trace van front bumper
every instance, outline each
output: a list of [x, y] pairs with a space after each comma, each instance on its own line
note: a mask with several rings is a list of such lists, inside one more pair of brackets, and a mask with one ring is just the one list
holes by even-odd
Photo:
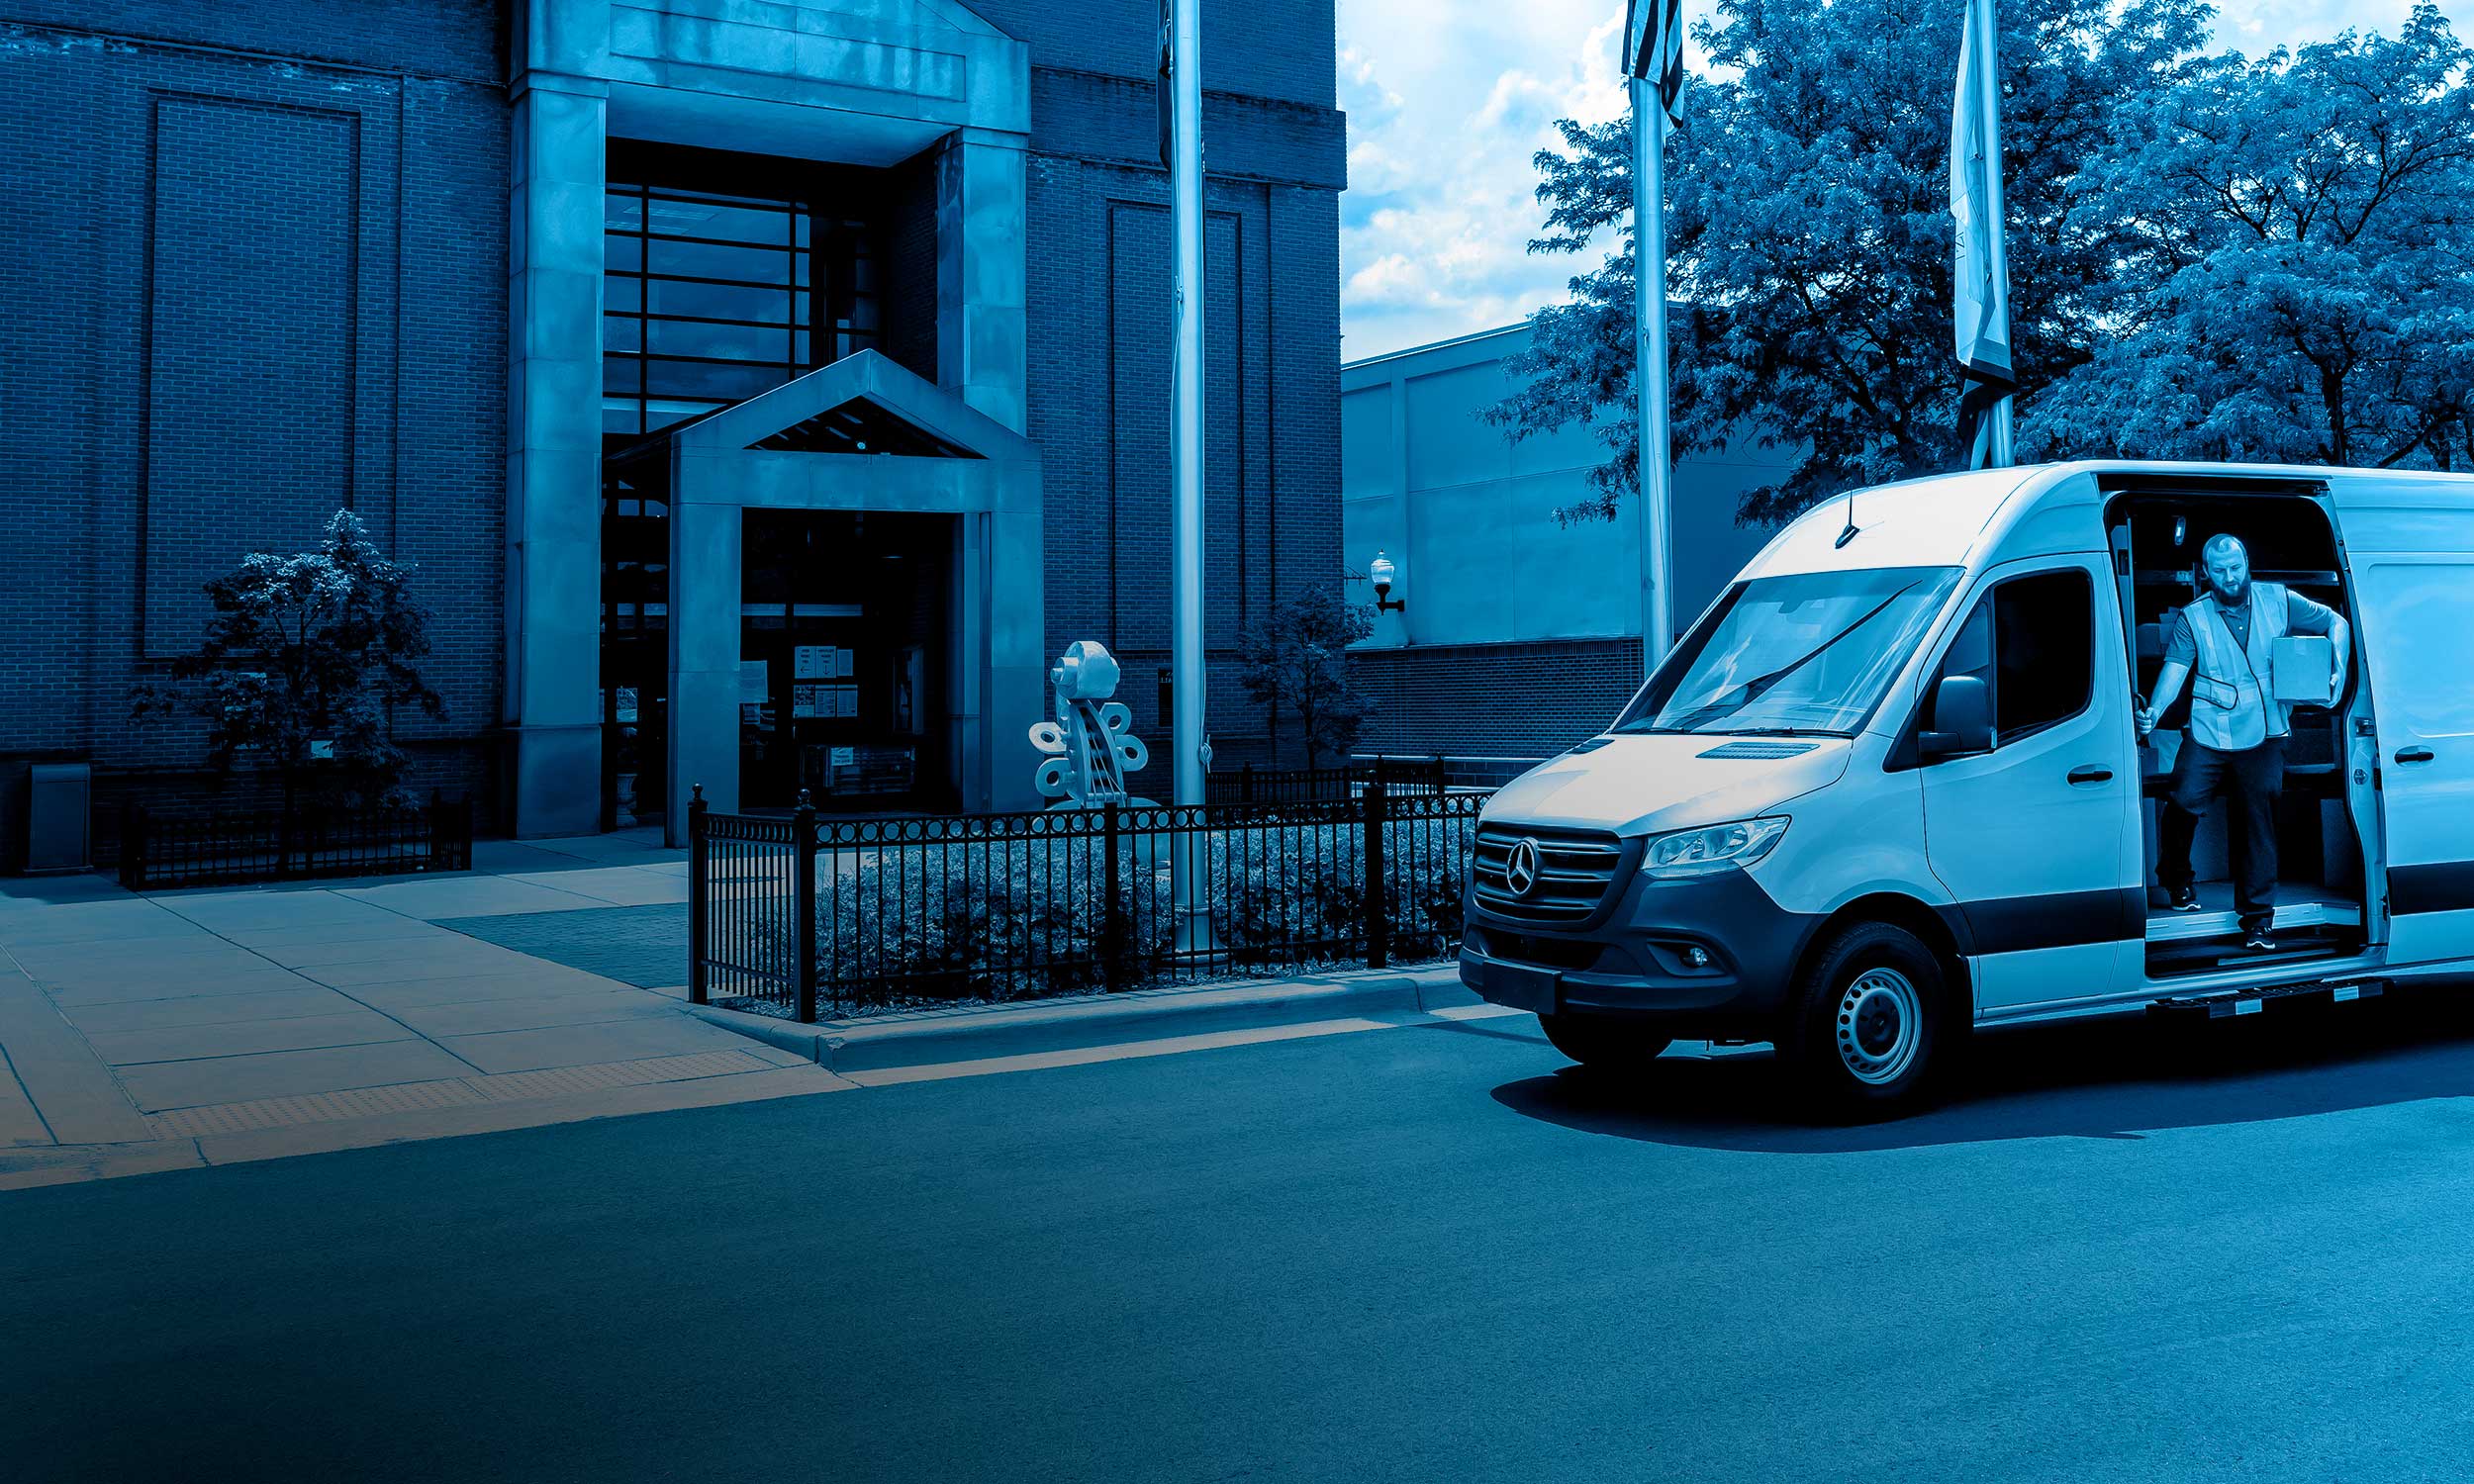
[[[1676, 1037], [1767, 1037], [1791, 984], [1793, 972], [1822, 918], [1783, 909], [1745, 870], [1731, 870], [1702, 877], [1656, 881], [1632, 872], [1615, 901], [1579, 928], [1551, 928], [1504, 918], [1469, 900], [1459, 967], [1463, 982], [1489, 1002], [1544, 1013], [1577, 1012], [1659, 1023]], [[1705, 966], [1691, 963], [1694, 948], [1707, 959]]]

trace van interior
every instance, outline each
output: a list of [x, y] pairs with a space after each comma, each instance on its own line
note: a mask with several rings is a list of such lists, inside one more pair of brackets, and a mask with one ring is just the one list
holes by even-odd
[[[2192, 854], [2201, 911], [2170, 912], [2154, 872], [2174, 758], [2188, 737], [2189, 686], [2140, 749], [2148, 896], [2146, 955], [2151, 979], [2235, 970], [2267, 970], [2360, 951], [2366, 936], [2364, 860], [2379, 827], [2370, 752], [2353, 741], [2371, 736], [2371, 696], [2360, 666], [2348, 660], [2346, 690], [2331, 706], [2295, 705], [2285, 754], [2283, 795], [2277, 812], [2278, 874], [2273, 952], [2245, 953], [2235, 908], [2228, 849], [2228, 807], [2220, 800], [2200, 821]], [[2174, 612], [2206, 592], [2201, 547], [2220, 532], [2238, 537], [2250, 555], [2253, 580], [2281, 584], [2356, 621], [2326, 495], [2316, 484], [2259, 481], [2256, 488], [2179, 488], [2151, 483], [2124, 484], [2107, 503], [2106, 523], [2138, 698], [2153, 695]]]

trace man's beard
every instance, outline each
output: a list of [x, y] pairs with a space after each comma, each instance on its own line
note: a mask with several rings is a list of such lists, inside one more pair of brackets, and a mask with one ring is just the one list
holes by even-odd
[[2250, 590], [2250, 581], [2246, 577], [2241, 583], [2231, 588], [2212, 580], [2211, 587], [2220, 603], [2228, 607], [2244, 605]]

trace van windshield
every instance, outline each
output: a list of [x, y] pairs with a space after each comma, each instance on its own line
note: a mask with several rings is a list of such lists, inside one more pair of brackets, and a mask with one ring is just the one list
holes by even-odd
[[1959, 580], [1958, 568], [1923, 567], [1781, 575], [1740, 583], [1663, 665], [1613, 729], [1633, 733], [1795, 733], [1852, 734], [1862, 722]]

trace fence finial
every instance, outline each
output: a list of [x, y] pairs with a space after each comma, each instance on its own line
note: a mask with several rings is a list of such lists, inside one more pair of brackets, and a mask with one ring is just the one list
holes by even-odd
[[812, 807], [809, 790], [804, 788], [799, 790], [796, 801], [796, 807], [803, 809]]
[[692, 801], [701, 801], [703, 798], [702, 785], [699, 783], [692, 785]]

